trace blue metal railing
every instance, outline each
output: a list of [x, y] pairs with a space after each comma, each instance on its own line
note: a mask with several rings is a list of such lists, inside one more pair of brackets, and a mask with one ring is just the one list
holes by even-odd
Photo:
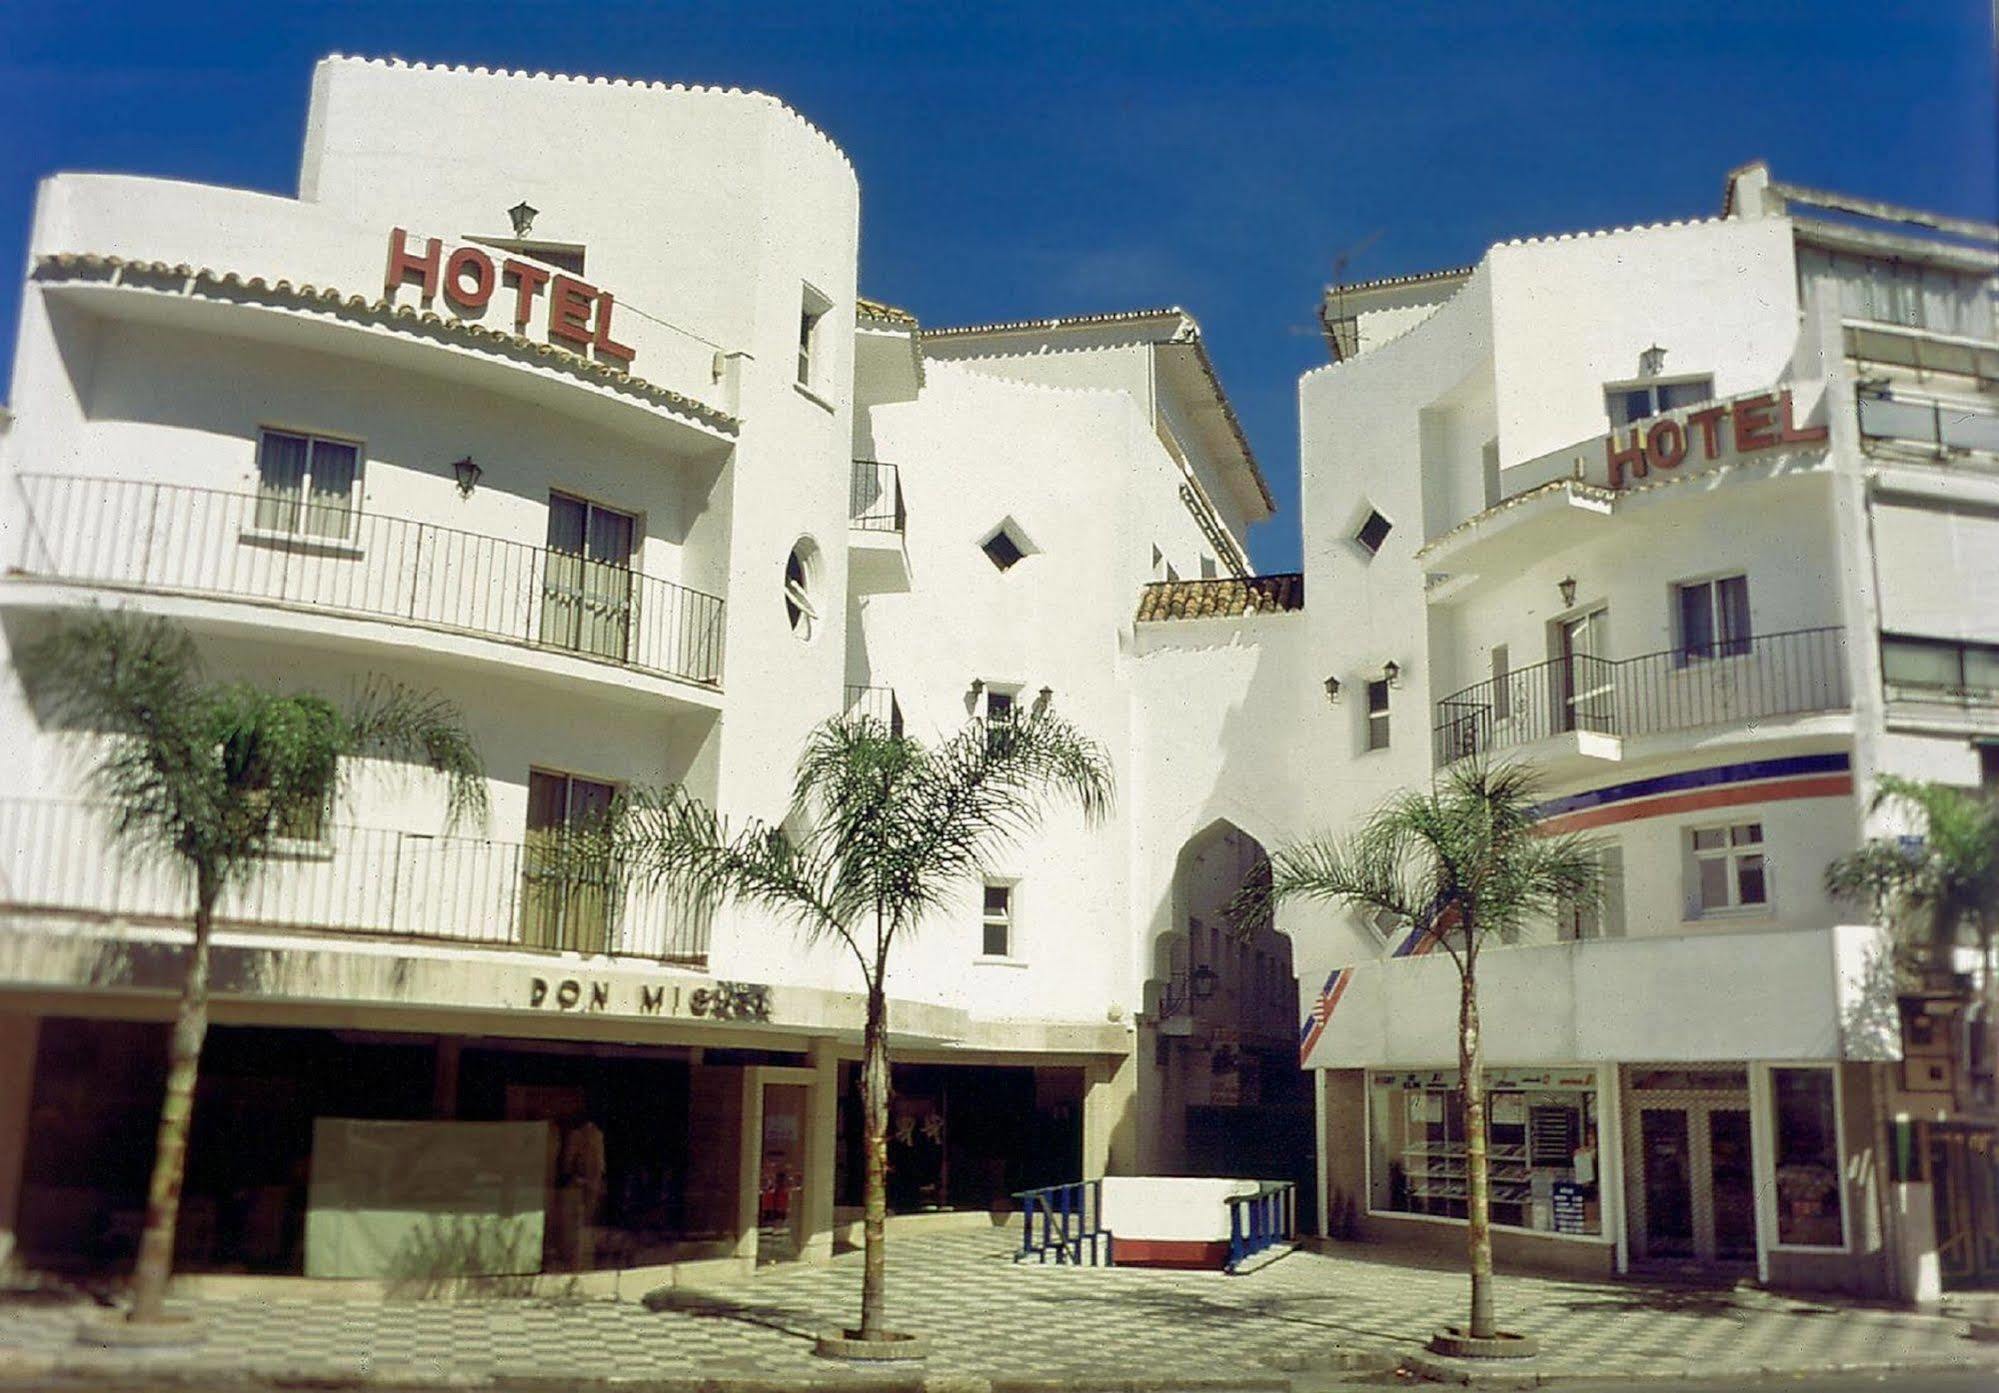
[[1044, 1263], [1052, 1258], [1058, 1264], [1113, 1266], [1112, 1234], [1101, 1226], [1101, 1181], [1086, 1180], [1017, 1192], [1012, 1197], [1019, 1202], [1023, 1219], [1022, 1244], [1014, 1259], [1017, 1263], [1031, 1258]]
[[1255, 1194], [1229, 1197], [1226, 1202], [1230, 1213], [1229, 1256], [1224, 1270], [1233, 1272], [1248, 1259], [1279, 1244], [1291, 1242], [1295, 1236], [1295, 1183], [1287, 1181], [1278, 1182], [1264, 1181]]

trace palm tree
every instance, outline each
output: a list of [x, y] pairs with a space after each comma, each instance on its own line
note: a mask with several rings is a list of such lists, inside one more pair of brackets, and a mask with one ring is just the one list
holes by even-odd
[[1282, 848], [1272, 856], [1269, 889], [1248, 888], [1238, 913], [1245, 922], [1259, 921], [1275, 904], [1292, 899], [1328, 900], [1390, 917], [1426, 936], [1449, 954], [1460, 975], [1458, 1057], [1467, 1168], [1467, 1244], [1471, 1281], [1469, 1337], [1498, 1339], [1493, 1306], [1486, 1112], [1477, 982], [1479, 957], [1489, 936], [1514, 941], [1529, 924], [1564, 909], [1592, 904], [1600, 892], [1601, 864], [1595, 845], [1573, 835], [1548, 835], [1538, 831], [1532, 777], [1518, 766], [1490, 767], [1475, 759], [1455, 767], [1438, 787], [1394, 795], [1344, 839], [1318, 838]]
[[486, 814], [484, 768], [454, 704], [393, 683], [370, 682], [352, 710], [342, 711], [318, 695], [278, 695], [246, 683], [209, 684], [191, 636], [164, 620], [96, 612], [64, 623], [23, 652], [20, 664], [37, 704], [52, 719], [106, 737], [94, 751], [89, 781], [111, 809], [113, 840], [138, 854], [164, 859], [184, 872], [192, 893], [193, 940], [175, 1020], [129, 1318], [136, 1325], [163, 1322], [200, 1054], [207, 1028], [209, 943], [218, 903], [226, 891], [253, 878], [275, 841], [324, 818], [354, 757], [427, 762], [446, 777], [451, 821]]
[[1875, 838], [1829, 863], [1824, 877], [1828, 893], [1839, 899], [1868, 904], [1880, 918], [1901, 930], [1904, 967], [1929, 986], [1954, 980], [1953, 951], [1967, 933], [1977, 945], [1985, 990], [1990, 990], [1991, 949], [1999, 926], [1999, 799], [1949, 785], [1884, 775], [1877, 782], [1872, 808], [1897, 808], [1921, 827], [1920, 839]]
[[[1885, 775], [1879, 777], [1871, 807], [1898, 809], [1922, 830], [1919, 837], [1873, 838], [1827, 865], [1826, 890], [1836, 898], [1869, 905], [1878, 920], [1892, 927], [1897, 941], [1887, 978], [1982, 1003], [1975, 1015], [1984, 1038], [1972, 1053], [1989, 1060], [1999, 1044], [1999, 997], [1993, 971], [1994, 932], [1999, 932], [1999, 798], [1955, 786]], [[1955, 969], [1955, 950], [1968, 936], [1977, 947], [1978, 975], [1967, 991]]]
[[1114, 792], [1110, 764], [1103, 748], [1052, 712], [1045, 699], [1023, 716], [974, 721], [933, 748], [868, 716], [829, 720], [814, 731], [796, 769], [790, 812], [780, 825], [753, 821], [731, 830], [709, 807], [677, 788], [628, 792], [616, 803], [597, 840], [586, 834], [579, 854], [597, 864], [607, 855], [637, 881], [661, 887], [704, 909], [728, 899], [769, 912], [814, 939], [838, 944], [852, 954], [867, 991], [862, 1068], [864, 1173], [864, 1272], [858, 1341], [894, 1339], [883, 1325], [889, 1075], [887, 974], [894, 943], [976, 883], [993, 853], [1037, 825], [1050, 801], [1072, 802], [1092, 823], [1103, 818]]

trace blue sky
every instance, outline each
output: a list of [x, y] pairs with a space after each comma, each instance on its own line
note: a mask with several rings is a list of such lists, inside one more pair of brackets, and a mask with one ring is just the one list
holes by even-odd
[[[1194, 311], [1279, 498], [1280, 516], [1251, 537], [1260, 569], [1297, 565], [1295, 377], [1325, 359], [1312, 311], [1340, 250], [1374, 238], [1350, 268], [1356, 279], [1466, 263], [1499, 238], [1714, 213], [1727, 168], [1761, 155], [1787, 180], [1989, 219], [1997, 202], [1991, 10], [1985, 0], [1505, 3], [1080, 4], [834, 6], [442, 3], [77, 4], [54, 0], [0, 0], [0, 264], [21, 266], [36, 179], [59, 169], [114, 170], [292, 192], [312, 62], [327, 51], [745, 86], [780, 94], [843, 144], [863, 180], [863, 287], [935, 325], [1168, 304]], [[10, 358], [20, 284], [0, 277], [0, 330]]]

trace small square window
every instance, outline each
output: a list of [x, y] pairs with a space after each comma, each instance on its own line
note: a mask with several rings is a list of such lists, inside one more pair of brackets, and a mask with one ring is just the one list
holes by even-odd
[[361, 455], [356, 443], [265, 429], [259, 437], [258, 467], [259, 479], [253, 525], [258, 531], [284, 533], [337, 541], [353, 540], [357, 526]]
[[1764, 850], [1764, 830], [1759, 820], [1724, 826], [1694, 829], [1689, 832], [1687, 844], [1690, 861], [1689, 912], [1695, 916], [1756, 908], [1769, 904], [1768, 870]]
[[1011, 957], [1011, 938], [1013, 895], [1012, 884], [987, 881], [983, 889], [982, 920], [982, 955], [988, 957]]
[[1353, 539], [1371, 556], [1377, 554], [1392, 530], [1392, 523], [1377, 511], [1371, 509]]
[[982, 549], [996, 568], [1004, 572], [1024, 558], [1024, 553], [1005, 530], [997, 531], [982, 544]]
[[1367, 749], [1371, 751], [1389, 748], [1390, 742], [1390, 711], [1389, 682], [1383, 678], [1367, 682]]

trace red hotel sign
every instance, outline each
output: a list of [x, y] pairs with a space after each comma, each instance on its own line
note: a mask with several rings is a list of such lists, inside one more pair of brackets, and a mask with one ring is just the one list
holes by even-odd
[[1633, 430], [1628, 443], [1620, 447], [1618, 432], [1612, 431], [1605, 439], [1608, 486], [1613, 489], [1625, 488], [1626, 476], [1643, 479], [1650, 470], [1672, 471], [1689, 459], [1697, 438], [1705, 461], [1716, 461], [1724, 452], [1724, 420], [1727, 424], [1726, 438], [1733, 454], [1745, 455], [1773, 448], [1825, 441], [1829, 435], [1826, 426], [1797, 427], [1794, 422], [1792, 390], [1748, 396], [1688, 413], [1685, 418], [1663, 417]]
[[525, 333], [536, 314], [536, 301], [546, 295], [545, 335], [551, 343], [585, 354], [592, 352], [627, 372], [635, 356], [634, 349], [616, 341], [612, 333], [614, 296], [580, 279], [511, 257], [502, 257], [496, 266], [494, 257], [479, 246], [463, 245], [444, 255], [441, 239], [429, 238], [420, 252], [411, 250], [406, 229], [396, 227], [391, 234], [384, 292], [392, 299], [400, 285], [415, 279], [422, 287], [422, 298], [427, 305], [441, 293], [452, 306], [469, 314], [483, 313], [498, 292], [511, 306], [515, 332]]

